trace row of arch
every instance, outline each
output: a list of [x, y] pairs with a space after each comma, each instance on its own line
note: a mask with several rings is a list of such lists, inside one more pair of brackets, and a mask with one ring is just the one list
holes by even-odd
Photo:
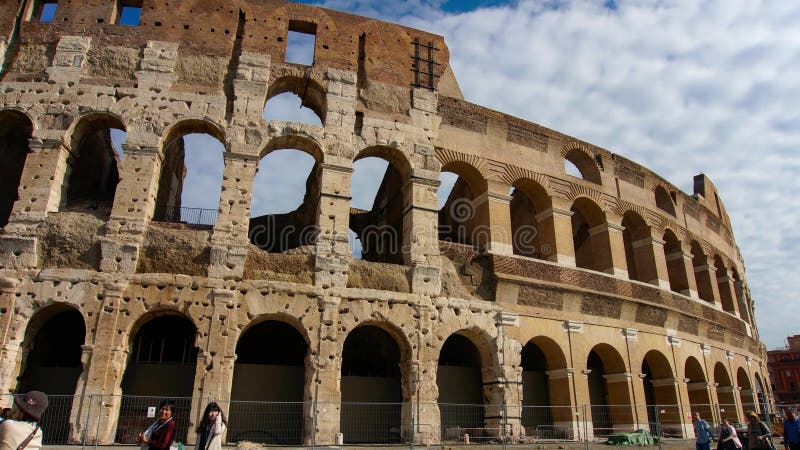
[[[743, 419], [743, 410], [763, 410], [763, 387], [757, 373], [753, 382], [745, 367], [736, 368], [734, 377], [723, 362], [716, 362], [709, 373], [695, 356], [687, 357], [679, 373], [664, 353], [653, 349], [645, 354], [640, 364], [638, 377], [632, 377], [622, 355], [611, 344], [597, 343], [589, 351], [582, 374], [570, 385], [567, 355], [552, 338], [539, 335], [523, 345], [520, 357], [520, 391], [518, 420], [526, 433], [544, 437], [548, 433], [561, 433], [563, 437], [577, 438], [572, 416], [578, 407], [574, 389], [587, 389], [594, 436], [621, 431], [644, 424], [659, 423], [679, 435], [685, 432], [687, 411], [700, 411], [706, 418], [717, 418], [721, 409], [731, 420]], [[304, 329], [289, 317], [271, 316], [258, 319], [244, 329], [238, 339], [230, 398], [223, 401], [230, 415], [229, 443], [244, 440], [286, 445], [301, 443], [308, 436], [309, 401], [314, 399], [310, 342]], [[409, 439], [403, 421], [414, 398], [407, 368], [413, 359], [411, 348], [400, 330], [385, 322], [366, 322], [351, 330], [343, 339], [340, 370], [341, 408], [339, 427], [347, 443], [396, 443]], [[174, 311], [149, 313], [134, 324], [129, 336], [128, 359], [121, 385], [123, 397], [120, 411], [132, 410], [143, 397], [177, 397], [178, 439], [186, 442], [198, 358], [197, 329], [190, 319]], [[488, 336], [469, 328], [448, 335], [439, 348], [436, 373], [441, 439], [448, 440], [453, 429], [485, 430], [491, 418], [486, 415], [496, 380], [487, 378], [498, 357]], [[37, 312], [29, 323], [23, 345], [22, 365], [17, 392], [39, 388], [57, 396], [80, 392], [81, 358], [86, 328], [81, 312], [65, 305], [54, 305]], [[143, 425], [141, 417], [119, 414], [114, 442], [131, 444]], [[51, 430], [68, 430], [70, 414], [49, 418]], [[683, 403], [676, 382], [681, 379], [687, 384], [689, 405]], [[253, 414], [254, 401], [282, 414]], [[643, 383], [645, 398], [636, 399], [632, 383]], [[637, 408], [647, 405], [646, 417], [637, 417]]]

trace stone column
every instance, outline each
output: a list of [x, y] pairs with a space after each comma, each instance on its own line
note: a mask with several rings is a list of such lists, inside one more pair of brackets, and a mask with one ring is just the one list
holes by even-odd
[[510, 204], [511, 198], [508, 193], [512, 186], [500, 182], [490, 181], [486, 192], [474, 197], [474, 214], [473, 241], [481, 248], [492, 253], [506, 255], [513, 255], [513, 240], [510, 213]]
[[669, 277], [671, 289], [682, 294], [692, 298], [698, 298], [697, 287], [693, 269], [692, 256], [691, 252], [681, 242], [681, 249], [669, 254], [665, 254], [666, 264], [668, 269], [668, 273], [674, 275]]
[[539, 226], [538, 230], [540, 239], [541, 253], [544, 258], [548, 260], [565, 266], [574, 267], [576, 265], [572, 235], [572, 229], [571, 218], [574, 213], [567, 208], [565, 209], [553, 207], [536, 215], [536, 219]]
[[[649, 429], [650, 420], [649, 419], [647, 408], [648, 407], [645, 392], [644, 384], [645, 374], [638, 374], [635, 377], [632, 373], [631, 380], [632, 403], [634, 410], [634, 423], [636, 427], [635, 429]], [[638, 358], [634, 360], [639, 360]]]
[[716, 280], [716, 269], [713, 264], [713, 260], [709, 257], [704, 255], [697, 255], [694, 259], [701, 258], [699, 262], [695, 261], [694, 268], [695, 277], [697, 284], [698, 295], [701, 299], [713, 304], [721, 309], [719, 289]]
[[[20, 350], [25, 328], [25, 319], [16, 313], [16, 294], [20, 281], [14, 278], [1, 277], [0, 282], [0, 307], [5, 313], [0, 316], [0, 364], [0, 394], [12, 393], [16, 388], [16, 379], [19, 368], [16, 361]], [[4, 403], [2, 407], [11, 407], [9, 403]]]
[[591, 237], [591, 244], [597, 270], [622, 278], [628, 278], [627, 264], [622, 233], [625, 227], [609, 222], [595, 226], [588, 230]]
[[749, 324], [751, 323], [751, 317], [748, 305], [747, 305], [745, 292], [743, 282], [740, 280], [734, 279], [734, 290], [736, 302], [738, 309], [740, 317], [742, 320]]
[[412, 266], [411, 283], [412, 292], [416, 294], [434, 296], [439, 294], [441, 287], [441, 278], [438, 263], [439, 252], [438, 243], [438, 215], [436, 193], [439, 186], [439, 179], [434, 179], [431, 171], [420, 170], [414, 172], [425, 172], [425, 177], [412, 176], [403, 188], [405, 214], [403, 218], [403, 252], [405, 264]]
[[667, 265], [664, 255], [664, 241], [654, 236], [650, 236], [632, 243], [636, 263], [638, 272], [642, 280], [648, 283], [659, 287], [663, 289], [669, 289], [670, 287]]
[[336, 287], [346, 287], [349, 262], [351, 255], [348, 236], [349, 230], [350, 198], [351, 179], [353, 170], [349, 162], [342, 160], [333, 163], [324, 163], [320, 165], [319, 172], [320, 197], [317, 224], [318, 228], [317, 234], [314, 284], [321, 288]]
[[732, 314], [738, 317], [740, 316], [738, 301], [736, 293], [735, 280], [731, 271], [727, 269], [723, 269], [722, 272], [718, 271], [716, 279], [718, 287], [720, 300], [723, 310]]
[[591, 369], [586, 368], [585, 363], [580, 367], [576, 367], [580, 374], [576, 377], [575, 384], [575, 405], [581, 416], [576, 415], [580, 423], [577, 425], [586, 427], [582, 432], [581, 438], [589, 440], [594, 439], [594, 429], [591, 405], [591, 400], [588, 380]]
[[243, 276], [245, 259], [249, 245], [249, 239], [248, 235], [253, 182], [258, 164], [258, 158], [244, 154], [225, 152], [224, 156], [225, 164], [222, 181], [221, 193], [218, 214], [211, 238], [210, 261], [208, 269], [208, 276], [214, 278], [239, 279]]
[[417, 353], [412, 361], [409, 361], [409, 395], [413, 403], [411, 407], [413, 416], [415, 444], [428, 446], [438, 444], [441, 438], [441, 417], [438, 402], [439, 394], [437, 380], [439, 355], [436, 351], [437, 346], [425, 341], [434, 338], [432, 317], [436, 314], [434, 306], [427, 304], [420, 304], [414, 307], [419, 317], [417, 324]]
[[128, 334], [122, 331], [127, 327], [123, 324], [123, 293], [127, 285], [114, 283], [104, 286], [104, 294], [101, 307], [97, 311], [92, 349], [84, 349], [85, 354], [90, 352], [91, 357], [84, 369], [86, 383], [85, 394], [97, 394], [91, 406], [91, 416], [87, 418], [87, 423], [95, 424], [87, 430], [87, 442], [102, 444], [112, 444], [114, 440], [122, 393], [121, 384], [126, 367], [128, 352]]
[[100, 270], [106, 272], [116, 272], [128, 274], [135, 273], [140, 246], [145, 236], [147, 224], [153, 216], [162, 161], [162, 156], [156, 147], [145, 147], [123, 144], [125, 159], [122, 169], [105, 235], [101, 239], [101, 253]]
[[19, 198], [15, 203], [0, 245], [0, 266], [10, 269], [32, 269], [38, 266], [38, 256], [36, 231], [48, 213], [58, 211], [61, 201], [61, 197], [68, 166], [69, 151], [61, 140], [51, 140], [29, 139], [30, 152], [27, 156], [20, 180]]
[[[316, 417], [315, 430], [316, 445], [326, 446], [335, 444], [335, 438], [340, 429], [341, 405], [341, 347], [338, 330], [340, 297], [325, 296], [319, 301], [320, 317], [318, 349], [315, 359], [310, 361], [311, 379], [313, 385], [311, 390], [316, 410], [312, 412], [312, 417]], [[306, 444], [310, 443], [311, 421], [306, 420]]]
[[516, 438], [523, 436], [524, 432], [521, 425], [522, 394], [521, 390], [522, 382], [521, 356], [522, 346], [515, 337], [519, 330], [519, 317], [516, 313], [498, 312], [497, 325], [499, 332], [497, 349], [500, 353], [496, 356], [497, 366], [483, 367], [484, 398], [486, 398], [485, 411], [485, 426], [490, 429], [499, 431], [499, 437], [504, 435]]

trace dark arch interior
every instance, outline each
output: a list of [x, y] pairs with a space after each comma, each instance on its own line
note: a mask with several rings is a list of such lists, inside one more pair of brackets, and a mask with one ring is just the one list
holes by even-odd
[[113, 146], [111, 134], [112, 130], [123, 131], [123, 126], [118, 119], [110, 117], [89, 117], [82, 120], [75, 129], [72, 139], [72, 152], [68, 160], [69, 164], [66, 198], [66, 205], [71, 209], [88, 210], [101, 210], [107, 215], [110, 211], [111, 206], [120, 177], [118, 164], [121, 160], [121, 156]]
[[445, 342], [440, 352], [437, 376], [437, 382], [439, 393], [438, 399], [441, 417], [441, 425], [444, 439], [451, 440], [460, 439], [459, 435], [449, 435], [447, 430], [467, 429], [480, 430], [484, 425], [484, 411], [482, 405], [484, 401], [481, 368], [481, 356], [475, 344], [468, 337], [458, 334], [453, 334]]
[[146, 418], [146, 406], [156, 406], [164, 397], [175, 398], [176, 441], [186, 442], [198, 351], [195, 342], [197, 330], [193, 323], [185, 317], [174, 315], [166, 315], [151, 319], [142, 325], [131, 338], [131, 350], [121, 385], [123, 396], [118, 423], [116, 443], [135, 443], [138, 433], [150, 425], [151, 419]]
[[32, 132], [32, 127], [29, 121], [20, 115], [7, 113], [0, 113], [0, 165], [3, 169], [3, 175], [0, 179], [0, 227], [4, 227], [8, 222], [14, 203], [17, 199], [20, 181], [26, 158], [29, 151], [28, 142]]
[[573, 244], [577, 267], [595, 270], [595, 260], [591, 241], [590, 230], [591, 226], [580, 208], [574, 206], [570, 209], [573, 214], [571, 219], [573, 238]]
[[[229, 442], [247, 441], [278, 445], [297, 445], [303, 440], [303, 405], [306, 381], [305, 361], [309, 348], [304, 338], [296, 328], [282, 321], [268, 320], [248, 328], [242, 335], [237, 344], [229, 413], [230, 417], [228, 433]], [[269, 405], [254, 402], [273, 402]]]
[[45, 319], [37, 321], [35, 316], [31, 327], [36, 327], [39, 321], [40, 326], [27, 337], [25, 346], [28, 353], [24, 370], [19, 380], [16, 392], [23, 393], [32, 390], [39, 390], [47, 393], [50, 398], [50, 406], [47, 413], [43, 418], [42, 426], [47, 428], [44, 438], [44, 444], [66, 444], [69, 434], [72, 397], [75, 393], [78, 380], [83, 369], [81, 361], [82, 349], [85, 339], [85, 326], [82, 314], [74, 309], [68, 309], [56, 313]]
[[401, 384], [400, 361], [401, 352], [397, 342], [391, 334], [377, 326], [365, 325], [351, 330], [344, 343], [342, 358], [341, 396], [342, 402], [341, 428], [346, 443], [397, 443], [401, 441], [401, 403], [403, 399]]
[[592, 350], [589, 355], [587, 361], [587, 369], [591, 371], [588, 375], [589, 390], [593, 425], [595, 434], [598, 435], [608, 434], [612, 432], [613, 425], [609, 408], [609, 397], [606, 383], [604, 377], [605, 373], [605, 369], [602, 358], [596, 351]]
[[551, 403], [550, 392], [550, 387], [547, 374], [548, 362], [545, 354], [539, 346], [530, 340], [523, 348], [521, 357], [523, 392], [522, 424], [526, 429], [527, 433], [539, 437], [548, 437], [548, 433], [553, 433], [553, 420], [550, 408]]

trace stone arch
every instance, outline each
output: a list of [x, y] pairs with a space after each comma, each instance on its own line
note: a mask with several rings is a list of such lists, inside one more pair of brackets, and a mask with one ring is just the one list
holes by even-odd
[[728, 370], [722, 362], [717, 362], [714, 366], [714, 384], [717, 394], [717, 399], [722, 417], [726, 417], [735, 423], [739, 418], [739, 414], [734, 392], [735, 388], [732, 383]]
[[665, 187], [661, 185], [655, 185], [653, 189], [655, 203], [658, 208], [663, 211], [673, 216], [676, 216], [675, 205], [674, 201], [672, 197]]
[[762, 415], [768, 414], [769, 410], [768, 395], [770, 395], [764, 383], [762, 382], [762, 378], [758, 372], [754, 373], [756, 399], [758, 403], [759, 411]]
[[587, 181], [598, 184], [602, 184], [602, 181], [599, 168], [595, 160], [591, 155], [589, 151], [577, 145], [571, 145], [563, 148], [561, 153], [565, 161], [565, 164], [570, 163], [574, 165], [581, 174], [581, 178]]
[[121, 118], [115, 114], [107, 112], [92, 112], [76, 118], [68, 130], [70, 154], [67, 160], [67, 168], [62, 189], [62, 202], [65, 207], [81, 209], [102, 210], [108, 216], [120, 177], [119, 172], [122, 166], [122, 158], [112, 143], [111, 130], [116, 129], [125, 132], [126, 130]]
[[525, 435], [541, 438], [570, 438], [572, 416], [569, 376], [565, 354], [558, 344], [547, 336], [536, 336], [528, 341], [522, 350], [521, 360], [522, 376], [522, 407], [521, 422], [526, 431]]
[[[170, 125], [163, 135], [160, 151], [163, 159], [161, 164], [153, 220], [165, 222], [181, 222], [197, 225], [212, 226], [216, 221], [222, 186], [222, 174], [225, 166], [224, 155], [227, 151], [227, 143], [224, 129], [218, 124], [207, 119], [187, 118]], [[199, 169], [193, 171], [187, 162], [188, 158], [194, 159], [209, 155], [210, 161], [204, 161], [203, 173], [208, 172], [208, 184], [200, 196], [196, 186], [186, 183], [188, 177], [196, 176], [200, 173]], [[201, 137], [193, 136], [202, 134], [214, 138], [216, 144]], [[187, 191], [193, 194], [186, 204]], [[189, 135], [193, 135], [188, 147], [186, 140]], [[215, 146], [219, 154], [213, 154]]]
[[[236, 361], [234, 365], [229, 413], [231, 418], [228, 434], [230, 441], [247, 441], [281, 445], [295, 445], [303, 442], [305, 424], [308, 412], [303, 403], [310, 399], [310, 350], [307, 332], [298, 320], [285, 314], [265, 314], [250, 322], [241, 333], [236, 345]], [[280, 415], [268, 414], [264, 417], [253, 417], [251, 401], [279, 403]], [[271, 432], [280, 429], [280, 434]]]
[[[411, 215], [406, 213], [405, 199], [409, 198], [412, 187], [410, 181], [411, 165], [405, 154], [399, 149], [386, 146], [373, 146], [362, 149], [354, 158], [354, 162], [367, 158], [378, 158], [388, 162], [383, 177], [378, 185], [377, 194], [368, 209], [357, 209], [351, 206], [350, 211], [350, 229], [361, 244], [361, 258], [367, 261], [405, 264], [411, 261], [411, 246], [405, 244], [412, 236], [412, 227]], [[351, 179], [353, 183], [364, 181], [359, 167], [354, 163], [354, 172]]]
[[0, 113], [0, 167], [3, 167], [3, 175], [0, 179], [0, 228], [5, 227], [9, 220], [15, 203], [19, 197], [20, 183], [27, 155], [30, 151], [28, 139], [33, 135], [34, 123], [26, 113], [13, 109], [2, 109]]
[[393, 433], [391, 429], [398, 430], [403, 429], [402, 419], [403, 413], [401, 404], [405, 401], [411, 401], [410, 391], [403, 389], [403, 363], [408, 362], [409, 347], [401, 333], [386, 322], [369, 322], [360, 324], [351, 330], [344, 339], [342, 347], [341, 386], [341, 399], [342, 407], [340, 428], [344, 435], [346, 443], [367, 444], [384, 444], [399, 443], [402, 437], [400, 433]]
[[738, 305], [739, 313], [740, 318], [747, 323], [751, 322], [750, 308], [747, 301], [747, 297], [745, 293], [745, 288], [744, 283], [735, 266], [733, 266], [731, 270], [732, 281], [734, 285], [735, 300]]
[[731, 285], [734, 281], [729, 277], [728, 267], [722, 257], [717, 253], [713, 258], [716, 277], [713, 281], [717, 283], [721, 304], [724, 311], [732, 314], [736, 314], [736, 299], [734, 298], [735, 292], [733, 290]]
[[690, 245], [693, 268], [697, 284], [697, 289], [699, 298], [713, 304], [715, 301], [712, 283], [716, 283], [716, 280], [712, 280], [711, 274], [713, 271], [708, 267], [709, 259], [700, 243], [696, 240], [691, 240]]
[[640, 215], [634, 211], [628, 210], [623, 214], [622, 223], [623, 230], [622, 233], [629, 278], [638, 281], [647, 283], [658, 284], [658, 278], [656, 266], [655, 256], [653, 252], [651, 229]]
[[50, 405], [41, 425], [48, 427], [44, 439], [45, 444], [67, 444], [71, 436], [71, 411], [73, 403], [73, 395], [81, 392], [80, 379], [85, 376], [83, 361], [83, 346], [86, 341], [86, 325], [84, 316], [78, 308], [73, 305], [64, 303], [52, 303], [36, 312], [28, 322], [21, 350], [22, 354], [20, 372], [15, 392], [19, 394], [34, 390], [38, 390], [48, 393], [50, 400]]
[[[678, 380], [669, 359], [659, 350], [650, 350], [645, 354], [641, 365], [642, 381], [645, 393], [645, 402], [647, 409], [648, 421], [653, 429], [653, 424], [661, 424], [662, 428], [666, 428], [669, 433], [681, 434], [682, 412], [678, 399], [677, 384]], [[656, 433], [660, 430], [654, 429]]]
[[450, 161], [442, 165], [441, 173], [449, 172], [454, 174], [458, 177], [446, 200], [440, 209], [438, 215], [439, 239], [452, 242], [480, 247], [487, 245], [491, 238], [489, 234], [489, 219], [488, 182], [484, 175], [475, 167], [464, 161]]
[[705, 373], [701, 364], [694, 356], [690, 356], [685, 360], [684, 371], [684, 380], [687, 384], [688, 393], [690, 405], [692, 412], [699, 412], [703, 418], [714, 420], [714, 416], [709, 389], [710, 389]]
[[629, 428], [634, 423], [629, 384], [631, 375], [621, 354], [610, 344], [602, 343], [594, 346], [588, 354], [586, 362], [592, 422], [595, 435], [605, 435]]
[[664, 257], [666, 261], [669, 282], [671, 290], [685, 295], [689, 295], [690, 287], [683, 246], [673, 230], [669, 228], [665, 228], [662, 238], [664, 242]]
[[546, 188], [538, 181], [528, 177], [516, 179], [512, 184], [513, 188], [511, 195], [510, 207], [512, 240], [514, 254], [541, 259], [548, 259], [553, 256], [556, 240], [552, 214], [552, 199]]
[[[256, 175], [253, 179], [249, 227], [248, 231], [250, 242], [264, 251], [276, 253], [313, 245], [318, 238], [319, 204], [321, 196], [320, 169], [324, 155], [319, 143], [307, 136], [288, 135], [272, 138], [262, 150]], [[276, 178], [283, 184], [292, 183], [292, 190], [299, 188], [302, 182], [303, 193], [302, 197], [292, 198], [293, 202], [288, 203], [291, 196], [275, 196]], [[290, 174], [286, 173], [287, 166], [280, 170], [281, 166], [274, 164], [292, 165]]]
[[[137, 414], [132, 414], [132, 410], [139, 407], [143, 397], [151, 403], [156, 404], [164, 397], [175, 398], [176, 441], [185, 442], [189, 431], [191, 400], [193, 393], [198, 354], [199, 350], [196, 344], [198, 330], [196, 325], [190, 317], [174, 309], [161, 308], [144, 315], [131, 325], [128, 335], [128, 359], [120, 387], [123, 396], [121, 401], [115, 442], [124, 443], [134, 443], [138, 433], [149, 425], [148, 419]], [[159, 379], [158, 383], [151, 382]]]
[[756, 397], [754, 389], [747, 371], [744, 367], [739, 367], [737, 371], [737, 379], [736, 383], [740, 393], [740, 403], [744, 412], [752, 411], [756, 412], [758, 410]]
[[572, 233], [575, 258], [577, 267], [600, 271], [608, 269], [611, 256], [611, 250], [608, 239], [608, 230], [600, 229], [607, 224], [605, 213], [597, 203], [587, 197], [579, 197], [574, 200], [571, 208], [572, 216]]
[[281, 94], [288, 93], [292, 93], [301, 99], [301, 106], [311, 109], [317, 116], [324, 126], [326, 119], [327, 105], [326, 90], [322, 85], [312, 78], [289, 75], [287, 74], [276, 79], [270, 83], [265, 102], [265, 108], [271, 99]]

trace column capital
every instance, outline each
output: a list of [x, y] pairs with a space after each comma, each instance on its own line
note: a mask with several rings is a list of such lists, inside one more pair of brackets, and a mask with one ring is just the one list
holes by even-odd
[[603, 223], [594, 227], [593, 227], [588, 230], [590, 235], [594, 236], [594, 235], [608, 231], [609, 232], [616, 232], [620, 233], [624, 231], [625, 227], [611, 223]]
[[549, 370], [545, 372], [550, 380], [555, 380], [559, 379], [570, 378], [574, 376], [574, 368], [564, 368], [560, 369]]
[[632, 378], [632, 374], [629, 372], [618, 372], [620, 373], [606, 374], [602, 376], [606, 381], [608, 383], [628, 382]]
[[536, 222], [543, 220], [548, 219], [555, 216], [560, 216], [570, 218], [575, 214], [572, 211], [558, 208], [550, 208], [539, 213], [535, 215]]
[[681, 380], [678, 378], [672, 377], [663, 378], [653, 379], [650, 380], [651, 384], [655, 387], [668, 386], [672, 386], [677, 385]]
[[666, 241], [657, 238], [652, 236], [646, 237], [633, 242], [632, 245], [634, 249], [638, 248], [650, 246], [665, 246]]

